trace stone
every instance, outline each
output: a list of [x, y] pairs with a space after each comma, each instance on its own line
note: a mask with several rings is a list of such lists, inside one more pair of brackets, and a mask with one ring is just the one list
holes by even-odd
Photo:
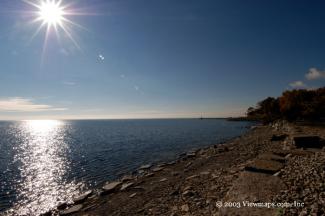
[[66, 208], [68, 205], [66, 202], [62, 202], [58, 204], [57, 209], [61, 210]]
[[202, 172], [200, 172], [200, 175], [210, 175], [210, 172], [206, 171]]
[[189, 210], [189, 206], [186, 204], [185, 204], [181, 206], [181, 211], [186, 212], [190, 211]]
[[167, 178], [163, 178], [158, 182], [163, 182], [169, 180]]
[[179, 190], [177, 189], [178, 190], [173, 190], [170, 194], [171, 196], [175, 196], [179, 195]]
[[134, 179], [134, 177], [130, 175], [125, 175], [127, 176], [122, 176], [124, 177], [120, 180], [123, 182], [128, 181], [130, 181]]
[[163, 167], [157, 167], [153, 169], [152, 170], [152, 171], [157, 172], [158, 172], [164, 169]]
[[145, 175], [146, 177], [150, 177], [154, 176], [154, 173], [149, 173]]
[[122, 185], [120, 190], [123, 191], [134, 185], [134, 183], [130, 182], [132, 183], [126, 183]]
[[306, 210], [304, 210], [300, 212], [299, 216], [307, 216], [308, 214]]
[[198, 175], [193, 175], [188, 177], [185, 179], [187, 180], [193, 179], [199, 177]]
[[[89, 211], [96, 208], [98, 206], [95, 204], [91, 204], [93, 205], [90, 205], [82, 209], [84, 212]], [[81, 216], [91, 216], [87, 214], [84, 215], [84, 214]]]
[[174, 161], [170, 161], [172, 162], [168, 162], [167, 165], [173, 165], [177, 163]]
[[182, 195], [185, 196], [193, 196], [194, 194], [194, 192], [189, 190], [187, 190], [183, 192]]
[[129, 198], [132, 198], [136, 196], [137, 194], [138, 193], [134, 193], [130, 195]]
[[266, 160], [261, 159], [257, 159], [251, 163], [247, 166], [245, 168], [246, 171], [262, 173], [270, 174], [272, 175], [274, 174], [283, 168], [284, 166], [283, 164], [276, 161]]
[[117, 189], [117, 187], [121, 185], [123, 183], [121, 182], [112, 182], [110, 183], [109, 183], [102, 187], [104, 188], [101, 189], [105, 190], [103, 192], [103, 194], [106, 194], [112, 192]]
[[92, 193], [92, 192], [93, 191], [89, 190], [85, 192], [73, 200], [73, 201], [75, 204], [79, 204], [85, 201]]
[[281, 163], [285, 163], [286, 162], [286, 158], [284, 157], [282, 157], [278, 155], [270, 153], [263, 153], [265, 154], [261, 154], [257, 157], [260, 159], [267, 160], [271, 160], [276, 161]]
[[145, 188], [140, 186], [136, 186], [132, 188], [134, 189], [144, 191], [145, 189]]
[[282, 171], [279, 171], [274, 174], [272, 175], [275, 176], [280, 176], [281, 172]]
[[192, 164], [192, 162], [188, 162], [185, 166], [185, 168], [187, 168], [191, 166]]
[[60, 211], [60, 215], [69, 215], [75, 213], [79, 211], [83, 208], [83, 205], [81, 204], [77, 205], [76, 205], [69, 208], [65, 210]]
[[272, 153], [279, 156], [284, 157], [290, 153], [290, 151], [288, 150], [275, 149], [277, 150], [272, 150]]
[[143, 170], [148, 169], [153, 165], [147, 164], [145, 165], [143, 165], [138, 169]]
[[196, 156], [197, 155], [193, 152], [190, 152], [185, 155], [189, 158], [192, 158]]

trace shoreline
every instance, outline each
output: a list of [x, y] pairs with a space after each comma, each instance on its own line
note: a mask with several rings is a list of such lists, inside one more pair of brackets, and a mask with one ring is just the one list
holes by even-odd
[[[280, 138], [284, 133], [291, 137], [297, 134], [310, 134], [314, 127], [308, 127], [304, 132], [302, 126], [290, 125], [275, 125], [271, 126], [256, 126], [244, 134], [226, 141], [225, 143], [215, 144], [209, 147], [201, 148], [191, 152], [181, 154], [176, 160], [156, 165], [144, 165], [137, 170], [137, 175], [126, 175], [112, 182], [105, 184], [100, 188], [86, 192], [74, 200], [73, 205], [62, 204], [56, 209], [43, 215], [165, 215], [226, 215], [239, 212], [243, 215], [249, 215], [254, 211], [272, 216], [274, 212], [283, 211], [287, 215], [286, 209], [251, 209], [217, 208], [216, 203], [220, 201], [230, 201], [241, 196], [250, 196], [255, 191], [240, 191], [256, 177], [257, 179], [254, 185], [267, 182], [278, 186], [272, 196], [264, 195], [271, 191], [266, 190], [261, 198], [268, 201], [278, 200], [283, 190], [287, 189], [285, 180], [281, 178], [281, 174], [286, 172], [286, 167], [290, 160], [296, 161], [298, 157], [312, 157], [314, 153], [307, 151], [293, 149], [286, 139]], [[249, 170], [257, 158], [271, 158], [266, 166], [273, 167], [277, 165], [281, 166], [278, 170], [274, 167], [275, 173], [268, 174], [254, 170]], [[320, 155], [320, 160], [325, 159], [324, 150], [320, 150], [316, 154]], [[284, 160], [284, 165], [276, 164], [272, 157], [279, 160]], [[300, 212], [309, 210], [302, 208], [293, 210]], [[323, 129], [319, 129], [318, 135], [325, 134]], [[256, 193], [250, 201], [256, 201]], [[278, 151], [277, 155], [269, 155], [270, 151], [274, 154]], [[235, 187], [242, 184], [241, 188]]]

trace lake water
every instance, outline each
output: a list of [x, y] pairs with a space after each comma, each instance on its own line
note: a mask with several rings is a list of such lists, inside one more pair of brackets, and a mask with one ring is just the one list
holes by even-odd
[[70, 121], [40, 120], [30, 121], [0, 122], [0, 212], [13, 213], [20, 215], [26, 214], [35, 215], [45, 212], [63, 201], [71, 201], [73, 197], [106, 181], [119, 177], [125, 173], [131, 172], [143, 164], [153, 164], [164, 161], [175, 160], [179, 154], [195, 149], [224, 141], [244, 133], [251, 124], [247, 122], [232, 122], [220, 119], [203, 120], [195, 119], [170, 119], [168, 120], [86, 120]]

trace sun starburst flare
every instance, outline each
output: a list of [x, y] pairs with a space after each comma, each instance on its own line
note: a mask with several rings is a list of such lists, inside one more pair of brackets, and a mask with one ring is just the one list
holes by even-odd
[[52, 1], [53, 2], [42, 2], [40, 6], [38, 6], [39, 10], [39, 16], [38, 20], [42, 21], [43, 23], [48, 25], [49, 26], [56, 26], [58, 23], [61, 27], [64, 19], [64, 13], [65, 13], [64, 9], [60, 4], [60, 2], [56, 2]]
[[87, 13], [84, 13], [79, 10], [72, 8], [72, 4], [64, 4], [63, 0], [22, 0], [26, 3], [35, 9], [27, 12], [33, 17], [31, 21], [33, 23], [40, 23], [36, 31], [32, 36], [31, 40], [33, 40], [39, 33], [42, 29], [46, 28], [43, 49], [43, 55], [46, 48], [49, 36], [54, 31], [58, 39], [62, 33], [69, 38], [78, 49], [82, 50], [74, 37], [72, 33], [72, 26], [85, 29], [76, 23], [69, 19], [69, 17], [74, 16], [87, 15]]

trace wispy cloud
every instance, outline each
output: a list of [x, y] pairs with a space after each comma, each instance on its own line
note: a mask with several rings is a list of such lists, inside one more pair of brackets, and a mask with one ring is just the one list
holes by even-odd
[[65, 82], [61, 82], [65, 85], [72, 86], [76, 85], [76, 83], [71, 81], [63, 81]]
[[289, 84], [292, 88], [306, 88], [307, 87], [306, 84], [301, 81], [295, 81]]
[[314, 80], [318, 79], [325, 78], [325, 71], [321, 71], [316, 68], [310, 68], [308, 72], [305, 76], [307, 80]]
[[50, 105], [40, 104], [35, 103], [30, 99], [18, 97], [13, 98], [1, 99], [0, 100], [0, 111], [11, 112], [35, 112], [54, 111], [61, 111], [68, 110], [65, 108], [57, 108]]
[[137, 92], [138, 91], [140, 90], [139, 86], [135, 85], [134, 88]]

